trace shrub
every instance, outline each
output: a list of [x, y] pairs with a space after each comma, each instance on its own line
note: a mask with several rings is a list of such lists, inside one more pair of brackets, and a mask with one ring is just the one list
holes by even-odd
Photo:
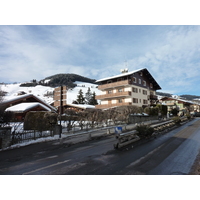
[[179, 112], [177, 108], [173, 108], [171, 111], [171, 115], [172, 114], [175, 116], [177, 116]]
[[173, 117], [172, 119], [175, 123], [176, 125], [180, 125], [181, 121], [180, 117], [176, 116], [177, 117]]
[[154, 130], [155, 129], [147, 125], [139, 125], [141, 126], [137, 126], [136, 129], [138, 131], [137, 135], [142, 139], [142, 138], [146, 138], [151, 137], [152, 133], [153, 135]]
[[51, 130], [53, 127], [53, 125], [57, 124], [57, 117], [58, 117], [56, 113], [47, 112], [41, 111], [36, 111], [38, 112], [31, 111], [26, 114], [24, 122], [24, 130], [35, 130], [42, 131]]
[[186, 116], [188, 120], [191, 119], [191, 115], [188, 113], [187, 112]]

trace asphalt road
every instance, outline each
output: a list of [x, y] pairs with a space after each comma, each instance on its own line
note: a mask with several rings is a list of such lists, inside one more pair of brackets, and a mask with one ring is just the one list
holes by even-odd
[[189, 174], [192, 166], [200, 150], [200, 119], [197, 118], [189, 122], [182, 126], [160, 136], [154, 139], [144, 141], [133, 144], [122, 150], [114, 150], [113, 145], [116, 140], [114, 136], [110, 136], [103, 138], [73, 145], [69, 147], [66, 143], [60, 144], [55, 142], [51, 142], [31, 145], [17, 149], [9, 150], [0, 152], [0, 175], [22, 175], [46, 175], [44, 174], [53, 175], [121, 175], [119, 174], [128, 175], [176, 175]]

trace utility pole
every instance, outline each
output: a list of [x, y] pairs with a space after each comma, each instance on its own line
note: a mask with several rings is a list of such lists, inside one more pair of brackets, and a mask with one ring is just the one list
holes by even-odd
[[60, 129], [59, 136], [61, 139], [62, 128], [61, 124], [62, 120], [61, 117], [62, 119], [63, 110], [63, 106], [67, 104], [67, 87], [65, 86], [61, 86], [57, 88], [55, 88], [54, 95], [54, 106], [57, 107], [58, 107], [58, 111], [60, 119]]
[[60, 105], [59, 109], [60, 119], [60, 129], [59, 138], [61, 138], [62, 128], [61, 121], [63, 120], [61, 119], [62, 117], [63, 103], [63, 86], [61, 86], [60, 89]]

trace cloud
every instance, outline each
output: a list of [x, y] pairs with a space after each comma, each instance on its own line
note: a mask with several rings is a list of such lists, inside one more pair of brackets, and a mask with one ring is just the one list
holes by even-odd
[[98, 79], [118, 74], [120, 73], [120, 69], [128, 66], [129, 71], [143, 68], [147, 68], [160, 85], [164, 91], [172, 91], [175, 93], [195, 92], [200, 89], [198, 85], [200, 64], [199, 56], [200, 52], [200, 26], [0, 26], [0, 82], [14, 82], [27, 81], [33, 79], [42, 79], [48, 76], [58, 73], [75, 73], [92, 78]]

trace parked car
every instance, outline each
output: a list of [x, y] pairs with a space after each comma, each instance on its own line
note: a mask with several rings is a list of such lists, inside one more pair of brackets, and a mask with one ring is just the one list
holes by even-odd
[[200, 117], [200, 112], [195, 112], [194, 115], [194, 117]]

